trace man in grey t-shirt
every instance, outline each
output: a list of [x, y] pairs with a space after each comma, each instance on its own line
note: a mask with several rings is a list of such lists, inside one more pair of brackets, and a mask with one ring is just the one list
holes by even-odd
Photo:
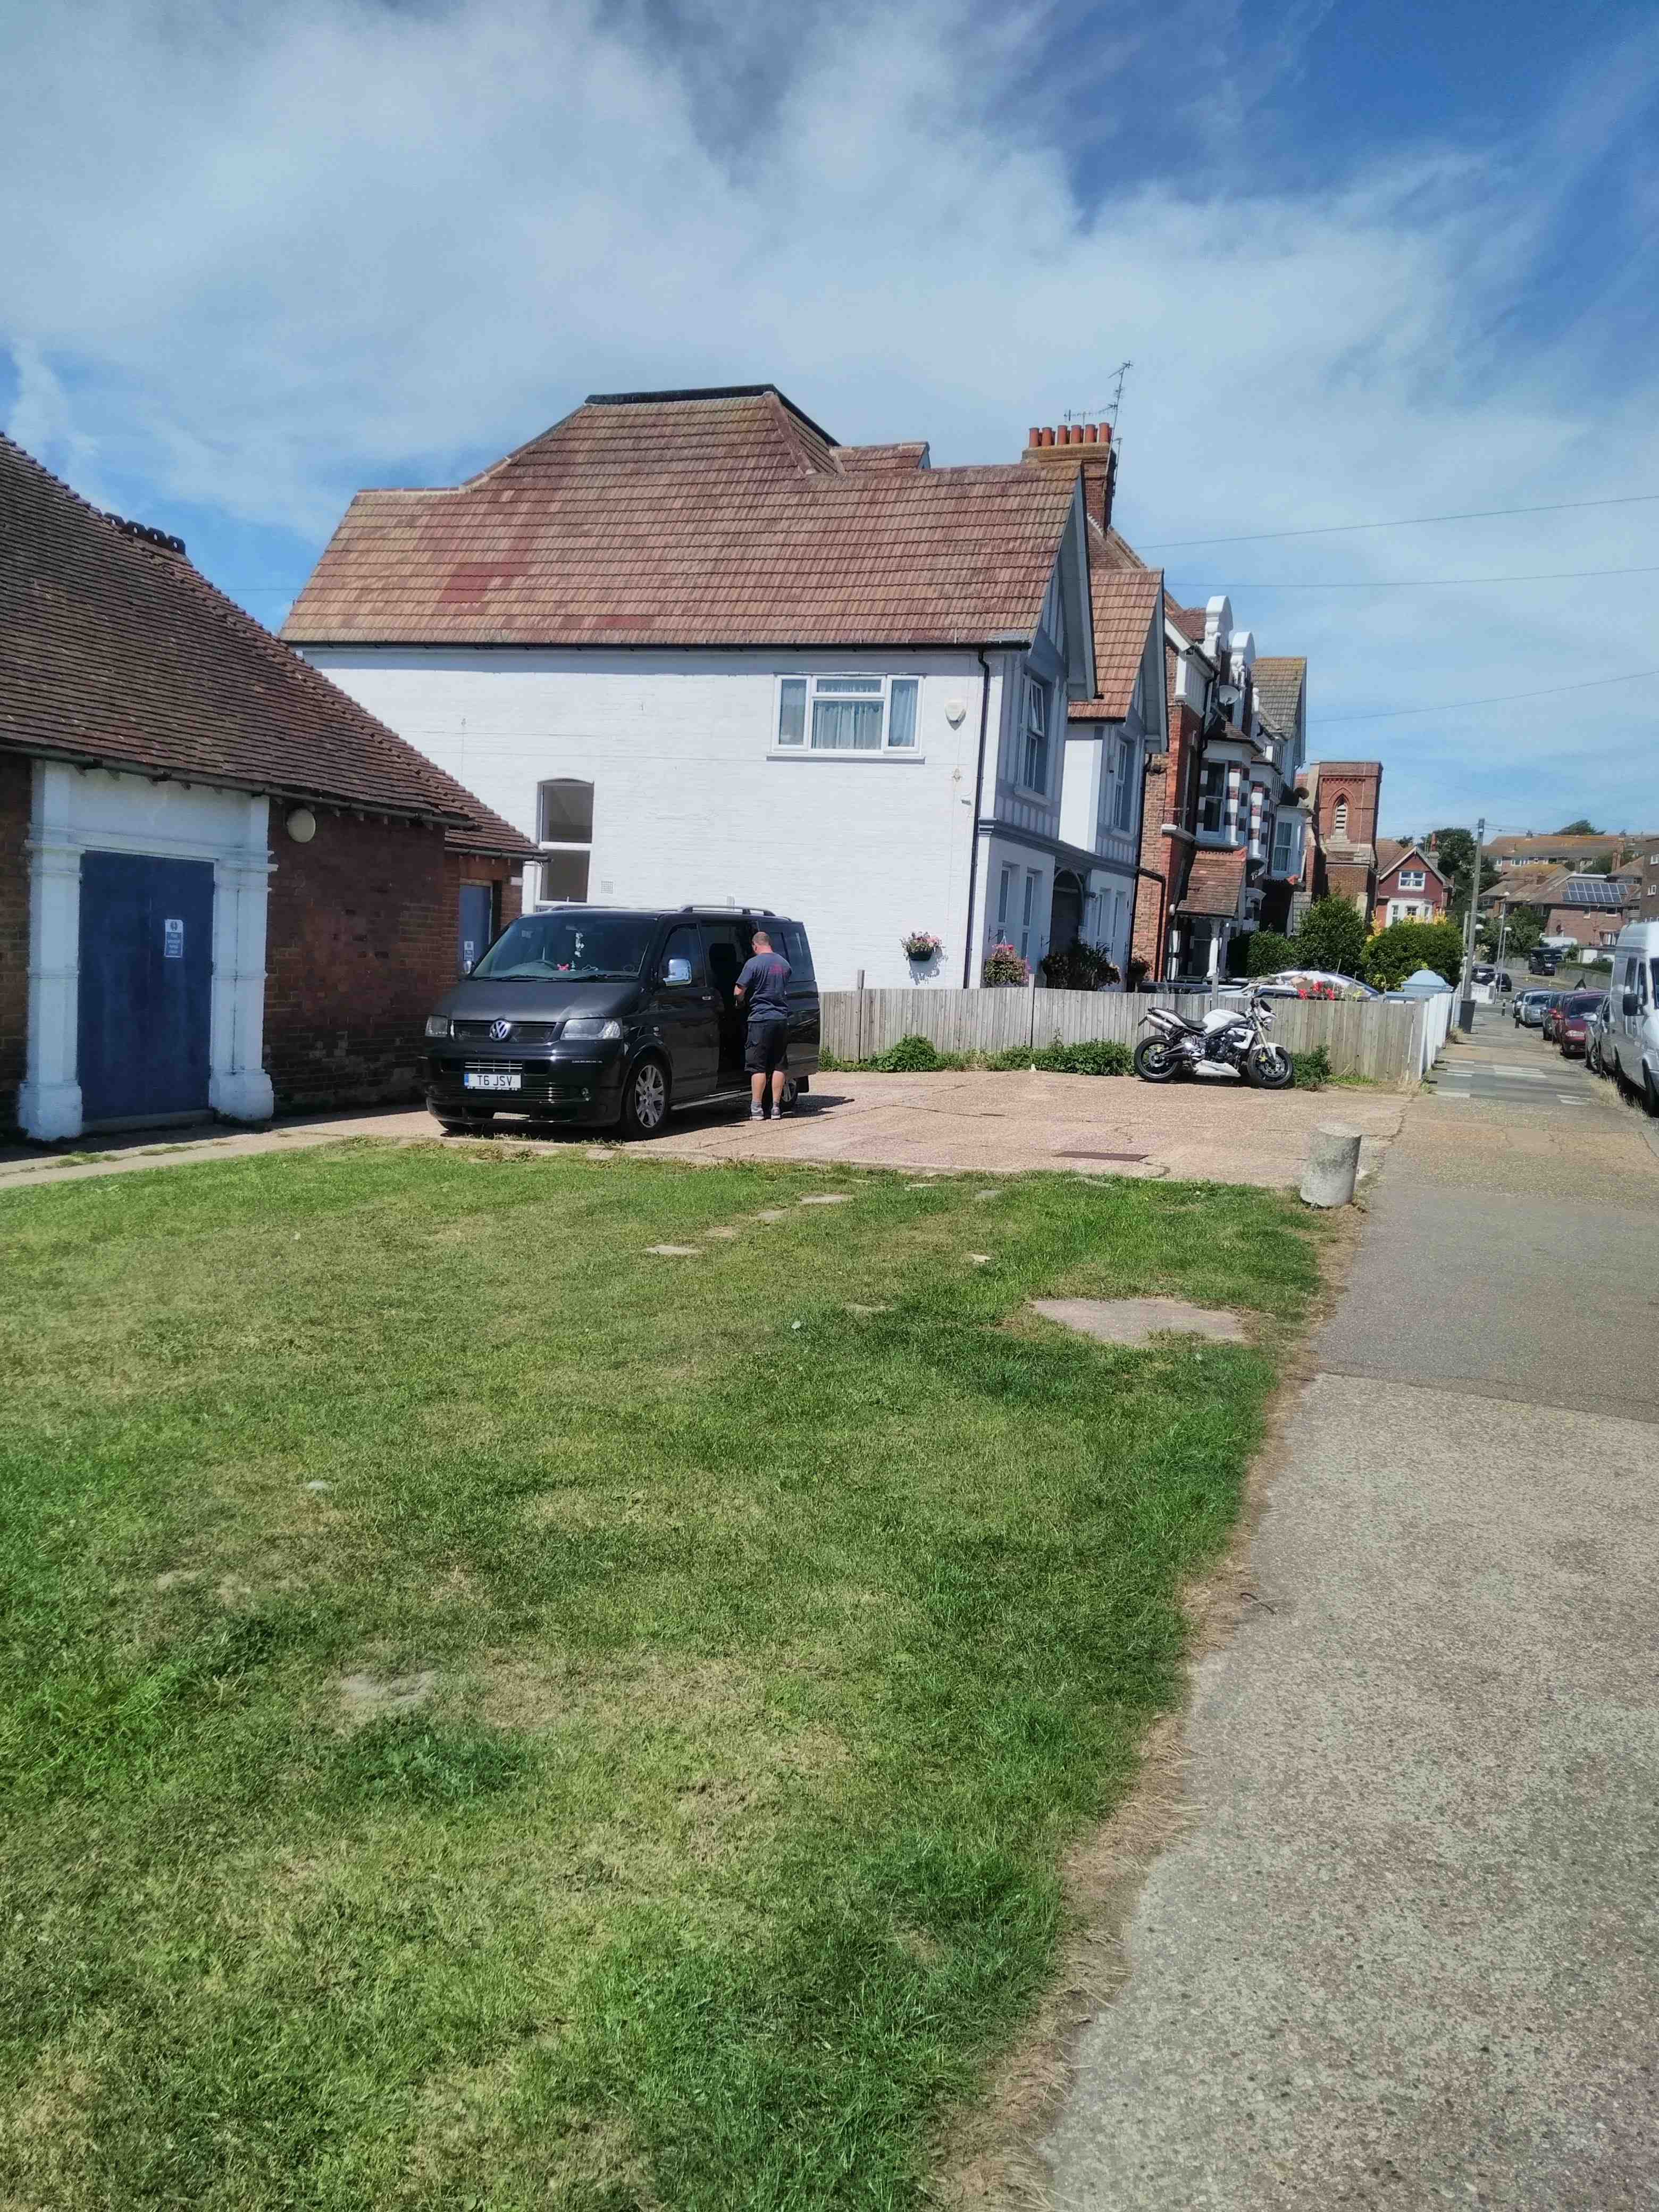
[[767, 1090], [769, 1080], [774, 1115], [781, 1112], [787, 1075], [787, 990], [792, 973], [790, 963], [773, 949], [769, 933], [758, 929], [753, 933], [751, 957], [740, 971], [734, 988], [734, 999], [748, 1009], [745, 1065], [751, 1079], [750, 1120], [764, 1120]]

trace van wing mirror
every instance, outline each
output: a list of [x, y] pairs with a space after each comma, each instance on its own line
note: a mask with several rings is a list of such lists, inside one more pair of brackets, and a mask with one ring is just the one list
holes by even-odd
[[691, 981], [691, 963], [687, 958], [672, 957], [666, 961], [664, 971], [664, 983], [671, 987], [688, 985]]
[[1639, 1009], [1638, 994], [1634, 991], [1626, 989], [1622, 994], [1622, 1011], [1625, 1017], [1629, 1018], [1636, 1016]]

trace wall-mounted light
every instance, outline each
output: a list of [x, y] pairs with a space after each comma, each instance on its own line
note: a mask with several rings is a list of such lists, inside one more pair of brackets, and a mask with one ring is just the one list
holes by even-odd
[[958, 698], [953, 698], [946, 702], [945, 712], [947, 721], [953, 728], [960, 726], [965, 717], [967, 710], [966, 702]]
[[307, 807], [295, 807], [287, 814], [285, 824], [288, 835], [293, 842], [303, 845], [310, 842], [315, 836], [318, 824], [314, 814]]

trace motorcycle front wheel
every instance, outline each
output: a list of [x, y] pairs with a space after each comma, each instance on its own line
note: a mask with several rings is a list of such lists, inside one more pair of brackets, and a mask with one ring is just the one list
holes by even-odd
[[1181, 1063], [1175, 1054], [1160, 1036], [1149, 1036], [1139, 1041], [1135, 1046], [1133, 1056], [1133, 1071], [1141, 1079], [1154, 1083], [1169, 1082], [1179, 1073]]
[[1293, 1066], [1288, 1050], [1275, 1044], [1256, 1047], [1250, 1054], [1246, 1068], [1247, 1080], [1255, 1087], [1269, 1090], [1283, 1089], [1291, 1085], [1293, 1077]]

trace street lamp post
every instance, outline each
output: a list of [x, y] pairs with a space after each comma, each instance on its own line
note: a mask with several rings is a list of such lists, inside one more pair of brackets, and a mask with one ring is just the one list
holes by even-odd
[[1480, 895], [1485, 824], [1483, 817], [1477, 823], [1469, 904], [1466, 917], [1462, 994], [1459, 1019], [1461, 1030], [1466, 1034], [1473, 1030], [1474, 1010], [1473, 974], [1476, 921]]

